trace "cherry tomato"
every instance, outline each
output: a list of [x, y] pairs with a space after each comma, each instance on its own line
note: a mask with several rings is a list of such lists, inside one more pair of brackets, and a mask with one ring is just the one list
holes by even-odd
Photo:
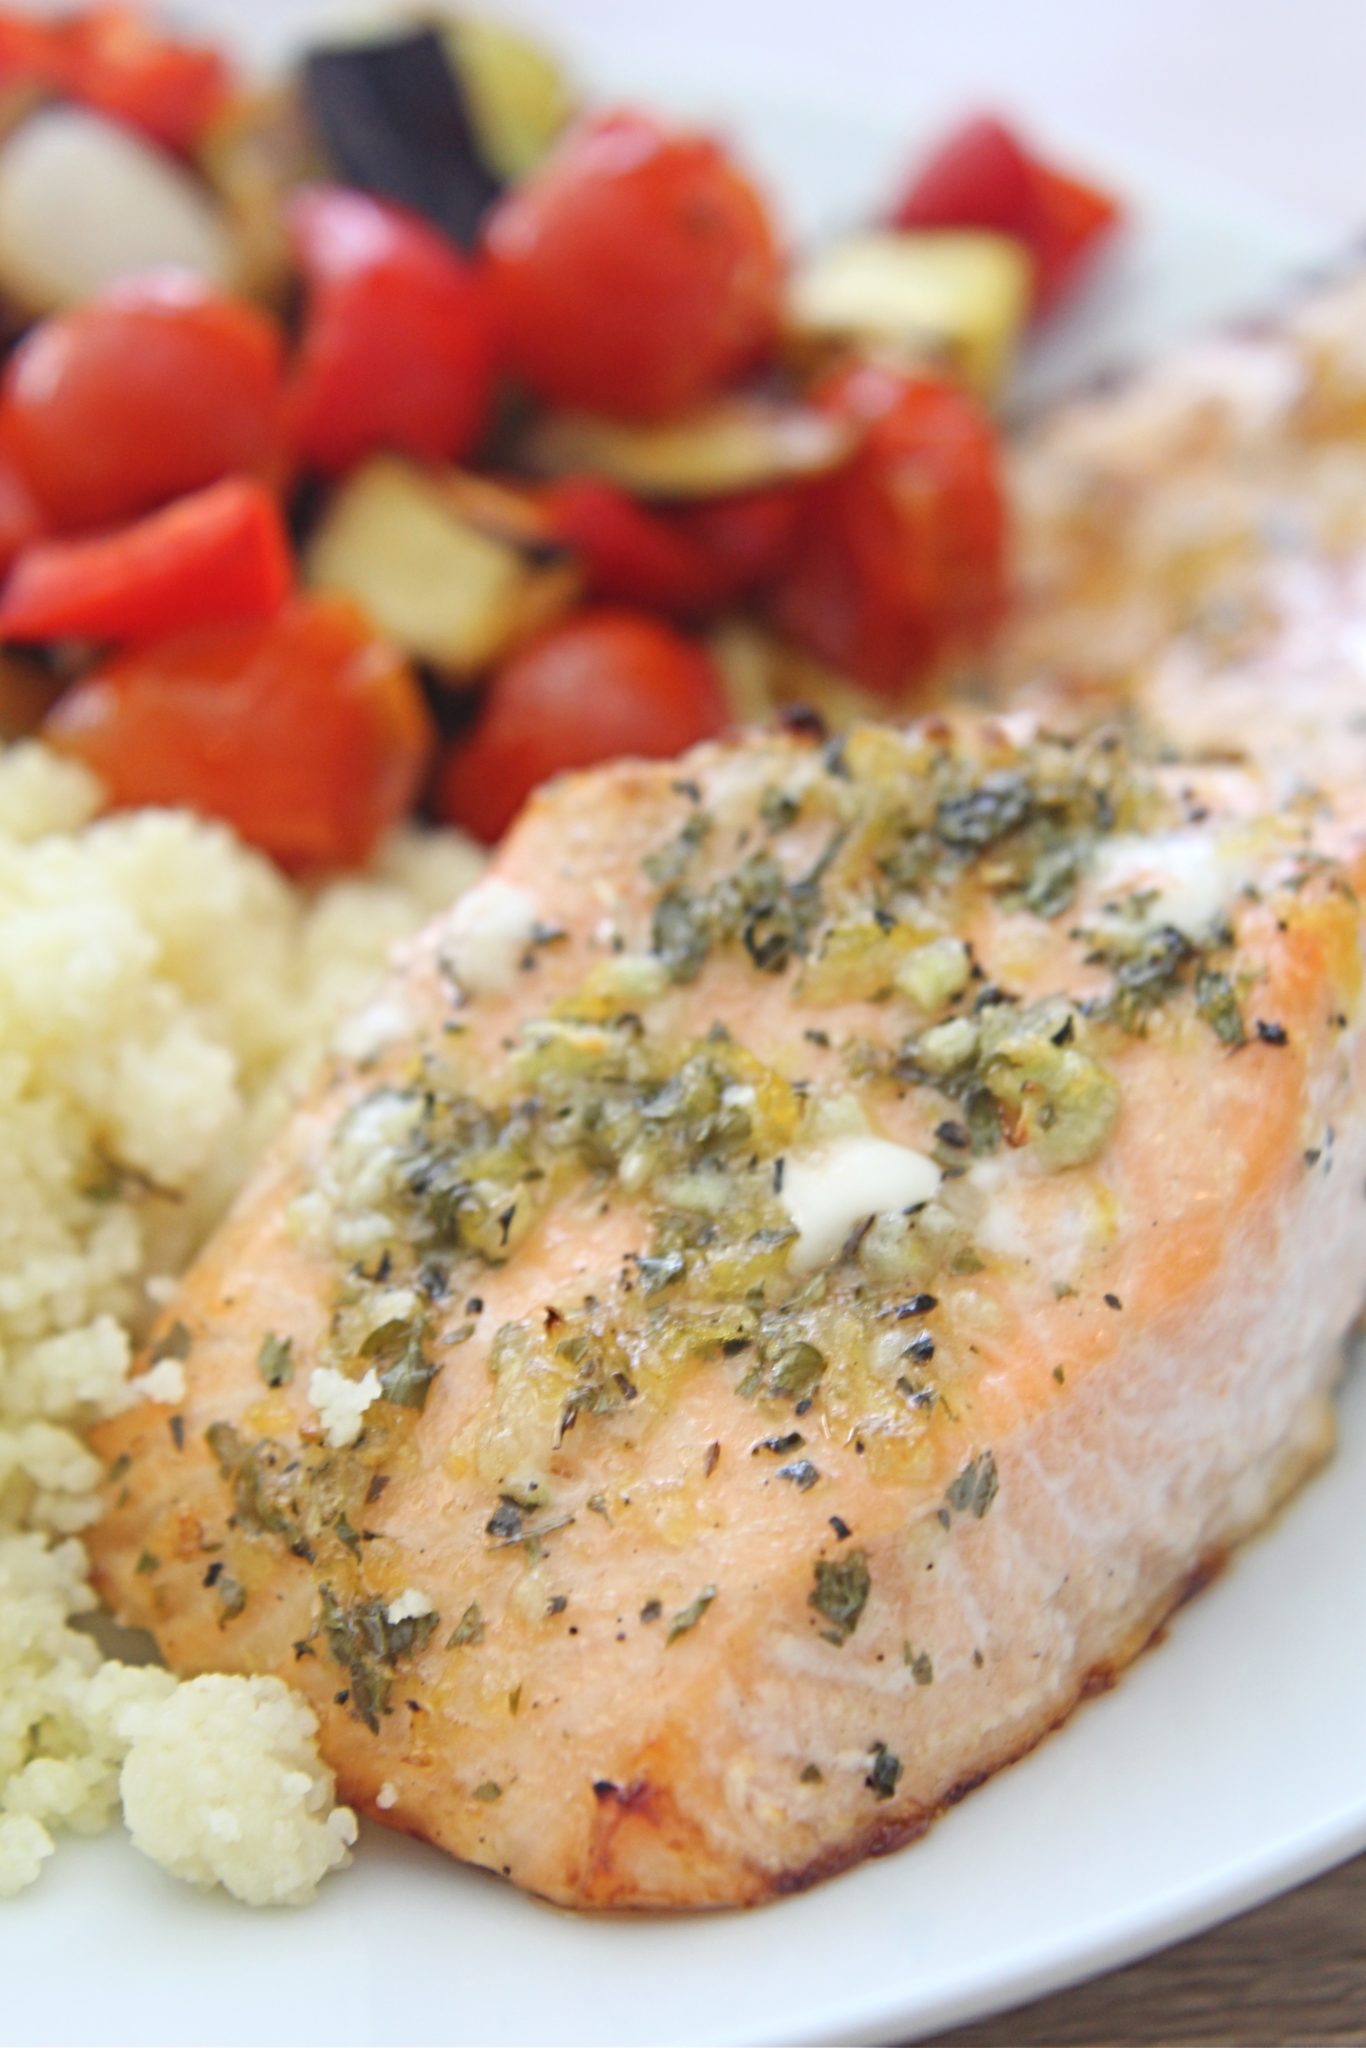
[[293, 582], [293, 560], [288, 536], [276, 499], [261, 483], [231, 477], [109, 533], [86, 538], [37, 540], [20, 552], [0, 600], [0, 637], [24, 642], [71, 637], [121, 643], [145, 641], [194, 626], [267, 618], [281, 607]]
[[266, 316], [183, 275], [166, 273], [115, 286], [86, 306], [36, 324], [10, 357], [0, 389], [0, 436], [56, 528], [74, 530], [117, 523], [233, 472], [272, 476], [279, 469], [282, 348], [278, 330]]
[[784, 484], [682, 505], [672, 512], [672, 526], [678, 536], [700, 549], [710, 565], [709, 601], [714, 605], [730, 604], [770, 584], [782, 570], [794, 541], [805, 498], [800, 485]]
[[897, 695], [951, 646], [982, 641], [998, 620], [1004, 597], [1005, 514], [993, 426], [974, 399], [947, 381], [880, 366], [856, 365], [835, 373], [817, 393], [819, 402], [864, 426], [864, 438], [852, 461], [810, 493], [788, 565], [771, 606], [779, 629], [830, 665], [884, 694]]
[[694, 618], [734, 602], [771, 581], [782, 564], [794, 533], [801, 500], [797, 489], [786, 485], [669, 507], [644, 506], [612, 484], [596, 478], [570, 478], [546, 487], [541, 498], [557, 534], [581, 556], [590, 596], [607, 602], [641, 606], [681, 618]]
[[657, 512], [641, 505], [611, 483], [587, 477], [567, 479], [547, 487], [541, 496], [555, 534], [579, 555], [591, 597], [615, 604], [638, 605], [674, 616], [694, 615], [710, 603], [713, 584], [711, 565], [703, 551]]
[[981, 228], [1009, 235], [1023, 242], [1034, 260], [1035, 315], [1049, 313], [1076, 283], [1084, 266], [1120, 221], [1121, 210], [1115, 198], [1094, 186], [1065, 175], [1034, 155], [1007, 125], [992, 116], [978, 116], [958, 126], [921, 167], [894, 213], [895, 224], [908, 229]]
[[218, 818], [291, 871], [359, 864], [411, 804], [423, 780], [433, 741], [429, 716], [412, 671], [354, 607], [340, 599], [300, 597], [267, 624], [200, 629], [119, 657], [66, 692], [46, 722], [43, 734], [52, 744], [84, 761], [100, 777], [116, 806], [179, 805]]
[[295, 250], [308, 285], [307, 317], [289, 396], [290, 442], [301, 463], [326, 475], [340, 474], [377, 449], [397, 450], [424, 461], [456, 460], [469, 453], [485, 427], [491, 399], [492, 353], [484, 291], [474, 271], [435, 229], [392, 205], [356, 191], [321, 187], [297, 193], [288, 212]]
[[176, 38], [153, 26], [139, 8], [115, 4], [96, 6], [47, 23], [0, 12], [0, 83], [39, 86], [95, 109], [173, 151], [187, 155], [226, 102], [231, 86], [231, 72], [224, 56], [213, 47]]
[[627, 755], [665, 759], [722, 730], [727, 709], [719, 677], [705, 652], [652, 618], [625, 610], [588, 609], [546, 631], [515, 653], [495, 677], [483, 713], [470, 735], [452, 744], [437, 779], [436, 802], [439, 815], [489, 842], [499, 837], [531, 791], [553, 774]]
[[539, 395], [559, 403], [632, 418], [659, 418], [682, 411], [761, 358], [777, 332], [782, 268], [774, 232], [758, 192], [718, 145], [704, 136], [667, 132], [639, 113], [617, 112], [577, 127], [546, 163], [494, 207], [486, 224], [485, 243], [500, 334], [511, 366]]
[[37, 539], [45, 529], [45, 516], [25, 479], [5, 453], [0, 449], [0, 575], [7, 571], [21, 550]]

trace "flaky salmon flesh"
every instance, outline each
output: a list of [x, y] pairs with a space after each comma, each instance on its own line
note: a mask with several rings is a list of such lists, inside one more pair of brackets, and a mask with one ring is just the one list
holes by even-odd
[[1366, 1290], [1366, 1094], [1360, 902], [1366, 832], [1347, 804], [1274, 802], [1257, 770], [1146, 766], [1110, 734], [1058, 742], [1015, 722], [967, 721], [712, 745], [675, 764], [626, 764], [561, 781], [535, 799], [483, 882], [410, 948], [185, 1281], [150, 1350], [183, 1365], [184, 1399], [142, 1402], [98, 1433], [111, 1480], [92, 1546], [100, 1588], [121, 1619], [150, 1628], [172, 1669], [278, 1672], [308, 1695], [348, 1801], [553, 1900], [591, 1908], [754, 1903], [896, 1846], [1050, 1729], [1143, 1648], [1177, 1603], [1327, 1454], [1343, 1340]]
[[1286, 312], [1180, 346], [1116, 386], [1054, 409], [1011, 452], [1017, 584], [1011, 619], [989, 663], [990, 693], [1008, 703], [1034, 702], [1053, 723], [1115, 716], [1122, 709], [1159, 744], [1186, 752], [1257, 757], [1284, 791], [1298, 782], [1366, 784], [1366, 273], [1358, 272], [1306, 293]]

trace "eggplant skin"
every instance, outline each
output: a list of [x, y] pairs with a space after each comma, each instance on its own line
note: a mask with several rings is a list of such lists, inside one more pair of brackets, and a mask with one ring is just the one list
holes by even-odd
[[335, 172], [343, 182], [416, 211], [465, 251], [476, 248], [484, 215], [504, 188], [484, 158], [466, 91], [439, 32], [419, 27], [406, 32], [336, 46], [315, 46], [305, 55], [302, 74], [306, 104]]

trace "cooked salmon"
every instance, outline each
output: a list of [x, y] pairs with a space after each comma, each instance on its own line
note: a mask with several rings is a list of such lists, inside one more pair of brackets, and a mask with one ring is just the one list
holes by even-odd
[[1311, 292], [1284, 314], [1179, 347], [1122, 382], [1055, 409], [1011, 452], [1019, 592], [991, 667], [1005, 699], [1046, 705], [1049, 718], [1111, 716], [1123, 707], [1164, 744], [1226, 756], [1251, 753], [1273, 770], [1282, 789], [1299, 780], [1362, 783], [1366, 771], [1366, 278], [1359, 273]]
[[150, 1627], [173, 1670], [279, 1672], [309, 1695], [344, 1796], [375, 1816], [566, 1905], [660, 1908], [759, 1902], [895, 1846], [1049, 1730], [1144, 1647], [1172, 1610], [1327, 1454], [1343, 1339], [1366, 1291], [1366, 1092], [1360, 904], [1366, 834], [1320, 802], [1278, 807], [1248, 769], [1146, 769], [1110, 734], [1059, 742], [1014, 723], [930, 722], [906, 731], [863, 725], [831, 745], [786, 735], [706, 747], [678, 764], [627, 764], [562, 780], [536, 797], [483, 882], [410, 948], [183, 1284], [150, 1350], [182, 1364], [183, 1399], [141, 1402], [98, 1434], [111, 1468], [106, 1513], [90, 1540], [101, 1590], [124, 1621]]

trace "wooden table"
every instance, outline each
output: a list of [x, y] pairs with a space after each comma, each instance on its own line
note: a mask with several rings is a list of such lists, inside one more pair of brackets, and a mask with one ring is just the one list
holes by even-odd
[[1242, 1918], [1148, 1960], [1008, 2014], [940, 2036], [930, 2048], [1115, 2048], [1137, 2048], [1137, 2044], [1236, 2044], [1239, 2048], [1299, 2048], [1299, 2044], [1366, 2044], [1366, 1855]]

